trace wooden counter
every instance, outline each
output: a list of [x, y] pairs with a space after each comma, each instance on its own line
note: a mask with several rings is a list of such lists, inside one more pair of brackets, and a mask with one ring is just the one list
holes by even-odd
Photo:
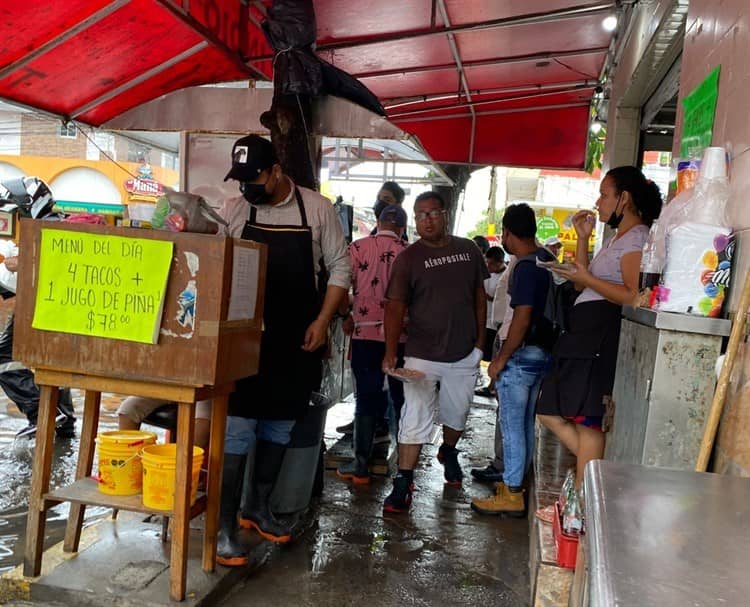
[[[14, 358], [33, 368], [41, 391], [29, 510], [23, 574], [34, 577], [40, 573], [47, 508], [65, 500], [72, 502], [63, 549], [74, 553], [78, 548], [86, 504], [91, 504], [173, 516], [170, 565], [170, 595], [173, 600], [184, 600], [186, 593], [187, 547], [190, 517], [205, 506], [206, 515], [202, 564], [204, 571], [214, 570], [227, 403], [236, 379], [257, 373], [262, 322], [266, 251], [264, 245], [215, 236], [95, 226], [23, 221], [21, 227], [21, 250], [15, 326]], [[45, 228], [108, 237], [166, 240], [173, 242], [173, 253], [157, 342], [153, 344], [32, 328], [37, 293], [42, 232]], [[104, 391], [168, 400], [178, 403], [176, 480], [174, 509], [168, 513], [146, 509], [138, 496], [124, 498], [99, 493], [91, 476], [99, 417], [100, 394]], [[49, 486], [58, 387], [75, 387], [86, 391], [75, 484], [50, 491]], [[190, 497], [195, 401], [212, 398], [211, 432], [206, 495], [191, 508]], [[236, 299], [238, 260], [254, 260], [250, 277], [256, 301], [243, 311]], [[190, 319], [180, 318], [180, 298], [189, 282], [195, 297]]]

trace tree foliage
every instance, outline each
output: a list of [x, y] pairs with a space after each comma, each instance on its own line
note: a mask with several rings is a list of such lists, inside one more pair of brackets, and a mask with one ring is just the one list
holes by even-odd
[[602, 158], [604, 150], [604, 145], [606, 137], [606, 129], [602, 128], [597, 134], [589, 130], [585, 165], [584, 170], [591, 175], [596, 169], [601, 169], [602, 165]]
[[488, 233], [488, 227], [489, 223], [487, 215], [487, 210], [482, 213], [483, 217], [477, 223], [474, 228], [474, 229], [468, 232], [466, 238], [472, 238], [477, 235], [486, 236]]

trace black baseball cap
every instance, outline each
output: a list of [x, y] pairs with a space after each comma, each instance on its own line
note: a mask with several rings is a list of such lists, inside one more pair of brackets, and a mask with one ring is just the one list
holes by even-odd
[[253, 182], [262, 171], [270, 168], [278, 162], [272, 143], [268, 140], [258, 135], [248, 135], [237, 140], [234, 144], [232, 150], [232, 166], [223, 181], [234, 179], [241, 182]]
[[402, 228], [406, 227], [407, 221], [407, 217], [406, 213], [400, 205], [391, 205], [384, 208], [381, 212], [378, 218], [378, 222], [389, 223]]

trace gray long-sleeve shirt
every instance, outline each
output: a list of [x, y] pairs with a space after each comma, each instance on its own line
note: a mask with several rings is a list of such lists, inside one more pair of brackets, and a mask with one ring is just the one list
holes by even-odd
[[[348, 289], [350, 285], [351, 271], [348, 250], [341, 226], [333, 205], [327, 198], [312, 190], [298, 186], [306, 212], [308, 223], [312, 230], [314, 273], [318, 272], [317, 262], [322, 258], [324, 265], [330, 274], [328, 284]], [[294, 192], [294, 183], [286, 176], [291, 186], [290, 195], [278, 205], [257, 205], [256, 222], [260, 224], [277, 225], [301, 225], [301, 219]], [[250, 204], [241, 196], [226, 199], [219, 213], [230, 225], [220, 227], [220, 234], [240, 239], [250, 213]]]

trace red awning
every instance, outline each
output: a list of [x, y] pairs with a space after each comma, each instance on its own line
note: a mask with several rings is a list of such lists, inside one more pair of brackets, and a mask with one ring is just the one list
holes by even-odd
[[[358, 78], [381, 99], [395, 125], [417, 136], [436, 162], [579, 168], [584, 164], [590, 101], [605, 61], [612, 36], [600, 26], [604, 17], [615, 12], [615, 3], [565, 0], [315, 0], [319, 55]], [[271, 51], [258, 26], [268, 2], [248, 2], [246, 7], [238, 0], [67, 0], [63, 2], [28, 0], [0, 6], [0, 97], [96, 126], [139, 104], [184, 87], [218, 82], [271, 77]]]

